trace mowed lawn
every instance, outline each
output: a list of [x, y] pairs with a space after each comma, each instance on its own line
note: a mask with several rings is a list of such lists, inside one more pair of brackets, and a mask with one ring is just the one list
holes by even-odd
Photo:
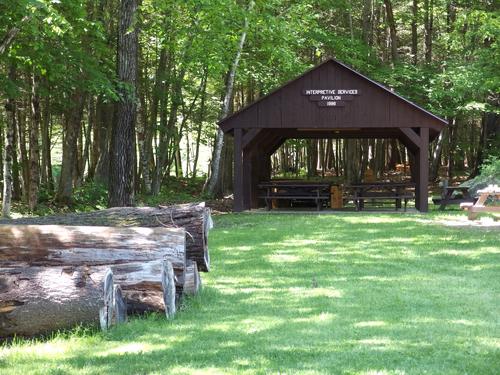
[[215, 229], [209, 234], [213, 271], [203, 275], [204, 287], [202, 294], [186, 304], [172, 322], [153, 316], [132, 321], [107, 333], [81, 329], [42, 341], [18, 341], [0, 348], [0, 374], [7, 374], [267, 374], [500, 374], [500, 230], [496, 229], [445, 227], [436, 221], [465, 215], [457, 212], [448, 216], [408, 214], [355, 213], [332, 215], [231, 214], [215, 217]]

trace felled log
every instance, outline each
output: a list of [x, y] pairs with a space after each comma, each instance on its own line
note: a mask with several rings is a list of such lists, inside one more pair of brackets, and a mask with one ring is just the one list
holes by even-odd
[[127, 310], [129, 314], [138, 313], [143, 313], [149, 311], [164, 312], [168, 318], [173, 317], [176, 311], [176, 289], [174, 271], [172, 265], [169, 261], [160, 260], [148, 262], [119, 264], [111, 267], [114, 277], [114, 282], [120, 286], [122, 293], [127, 305]]
[[201, 287], [201, 279], [197, 267], [197, 263], [189, 260], [187, 262], [185, 274], [184, 278], [184, 286], [183, 290], [185, 294], [192, 295], [196, 295], [199, 291]]
[[[88, 267], [36, 267], [14, 268], [0, 268], [0, 338], [15, 335], [30, 336], [45, 333], [59, 329], [67, 329], [79, 324], [95, 324], [100, 323], [102, 329], [108, 329], [115, 321], [115, 307], [123, 304], [118, 293], [114, 293], [113, 275], [109, 267]], [[124, 311], [117, 312], [123, 317]]]
[[[21, 267], [27, 264], [31, 266], [92, 266], [164, 260], [171, 262], [176, 276], [180, 279], [184, 279], [185, 265], [185, 231], [181, 228], [129, 228], [68, 226], [52, 225], [0, 225], [0, 265], [4, 267]], [[178, 282], [177, 293], [182, 294], [183, 284]]]
[[24, 218], [12, 220], [0, 219], [0, 224], [9, 224], [20, 225], [24, 224], [90, 226], [133, 227], [150, 227], [183, 228], [187, 231], [186, 246], [186, 257], [197, 262], [199, 271], [209, 271], [210, 265], [208, 246], [208, 233], [213, 225], [209, 209], [205, 207], [204, 203], [199, 204], [187, 204], [164, 207], [120, 207], [91, 212], [52, 216]]

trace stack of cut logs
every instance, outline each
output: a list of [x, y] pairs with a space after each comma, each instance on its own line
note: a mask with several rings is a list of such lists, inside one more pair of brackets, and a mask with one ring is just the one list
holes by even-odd
[[0, 221], [0, 337], [19, 335], [29, 336], [67, 328], [80, 324], [100, 323], [102, 330], [127, 319], [127, 314], [155, 311], [164, 313], [168, 317], [173, 317], [180, 300], [184, 294], [196, 294], [201, 286], [199, 271], [209, 272], [210, 264], [207, 242], [208, 233], [212, 226], [210, 210], [203, 204], [135, 208], [129, 207], [107, 209], [95, 212]]

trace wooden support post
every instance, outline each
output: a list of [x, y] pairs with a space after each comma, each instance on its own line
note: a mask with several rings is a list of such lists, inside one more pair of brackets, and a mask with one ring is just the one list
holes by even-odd
[[243, 136], [242, 129], [236, 128], [234, 131], [234, 208], [233, 208], [235, 212], [240, 212], [244, 210], [243, 172], [243, 159], [242, 140]]
[[410, 156], [410, 163], [412, 178], [416, 184], [415, 193], [415, 207], [421, 212], [428, 212], [428, 191], [429, 169], [429, 158], [428, 154], [429, 150], [429, 128], [423, 128], [419, 128], [419, 134], [410, 128], [401, 128], [401, 135], [399, 139], [408, 149]]
[[245, 209], [258, 208], [258, 187], [259, 181], [258, 170], [259, 166], [258, 155], [259, 143], [263, 138], [262, 129], [258, 128], [251, 128], [245, 132], [242, 138], [243, 168], [243, 204]]
[[263, 155], [261, 154], [260, 150], [255, 148], [251, 150], [245, 151], [245, 157], [249, 159], [249, 179], [247, 183], [248, 185], [248, 208], [250, 209], [259, 208], [258, 200], [259, 191], [258, 184], [262, 181], [261, 176], [261, 170], [264, 164], [262, 160]]
[[253, 182], [252, 169], [252, 160], [251, 153], [247, 150], [242, 150], [243, 158], [243, 174], [242, 179], [243, 177], [243, 205], [244, 209], [251, 209], [251, 199]]
[[429, 169], [429, 158], [428, 154], [429, 142], [429, 128], [420, 128], [420, 146], [417, 151], [416, 154], [417, 180], [416, 183], [416, 203], [417, 209], [421, 212], [428, 212], [428, 191]]
[[412, 179], [415, 184], [415, 208], [419, 210], [420, 210], [420, 186], [421, 188], [420, 181], [420, 165], [419, 152], [418, 150], [413, 152], [411, 150], [410, 152], [412, 155], [411, 159], [413, 159], [413, 165], [410, 166], [414, 169], [412, 169]]

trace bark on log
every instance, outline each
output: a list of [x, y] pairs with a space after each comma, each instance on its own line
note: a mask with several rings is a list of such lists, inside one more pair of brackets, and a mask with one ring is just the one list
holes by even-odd
[[174, 271], [171, 262], [162, 260], [149, 262], [119, 264], [111, 267], [114, 277], [114, 282], [120, 286], [124, 298], [127, 304], [127, 312], [132, 314], [135, 313], [143, 313], [149, 311], [164, 312], [168, 318], [173, 317], [176, 311], [176, 287]]
[[185, 273], [185, 277], [183, 290], [184, 294], [193, 295], [197, 295], [202, 285], [196, 262], [188, 260], [186, 267]]
[[[92, 266], [165, 260], [171, 262], [176, 277], [183, 281], [186, 261], [185, 256], [185, 245], [186, 235], [184, 229], [174, 228], [128, 228], [94, 227], [47, 225], [0, 225], [0, 264], [4, 267], [43, 266]], [[179, 282], [177, 286], [177, 292], [181, 295], [183, 283]]]
[[0, 268], [0, 337], [15, 335], [31, 336], [56, 330], [70, 328], [79, 324], [95, 324], [100, 322], [102, 329], [108, 329], [116, 320], [114, 316], [114, 306], [120, 305], [119, 296], [114, 293], [113, 275], [109, 267], [84, 267], [38, 267], [16, 268]]
[[207, 272], [210, 268], [210, 261], [208, 247], [208, 233], [213, 225], [209, 209], [205, 207], [204, 203], [198, 204], [188, 204], [164, 207], [120, 207], [85, 213], [81, 213], [58, 216], [51, 216], [10, 220], [0, 220], [0, 224], [7, 224], [20, 225], [25, 224], [95, 226], [124, 227], [152, 227], [183, 228], [187, 231], [186, 246], [186, 257], [197, 262], [199, 271]]

